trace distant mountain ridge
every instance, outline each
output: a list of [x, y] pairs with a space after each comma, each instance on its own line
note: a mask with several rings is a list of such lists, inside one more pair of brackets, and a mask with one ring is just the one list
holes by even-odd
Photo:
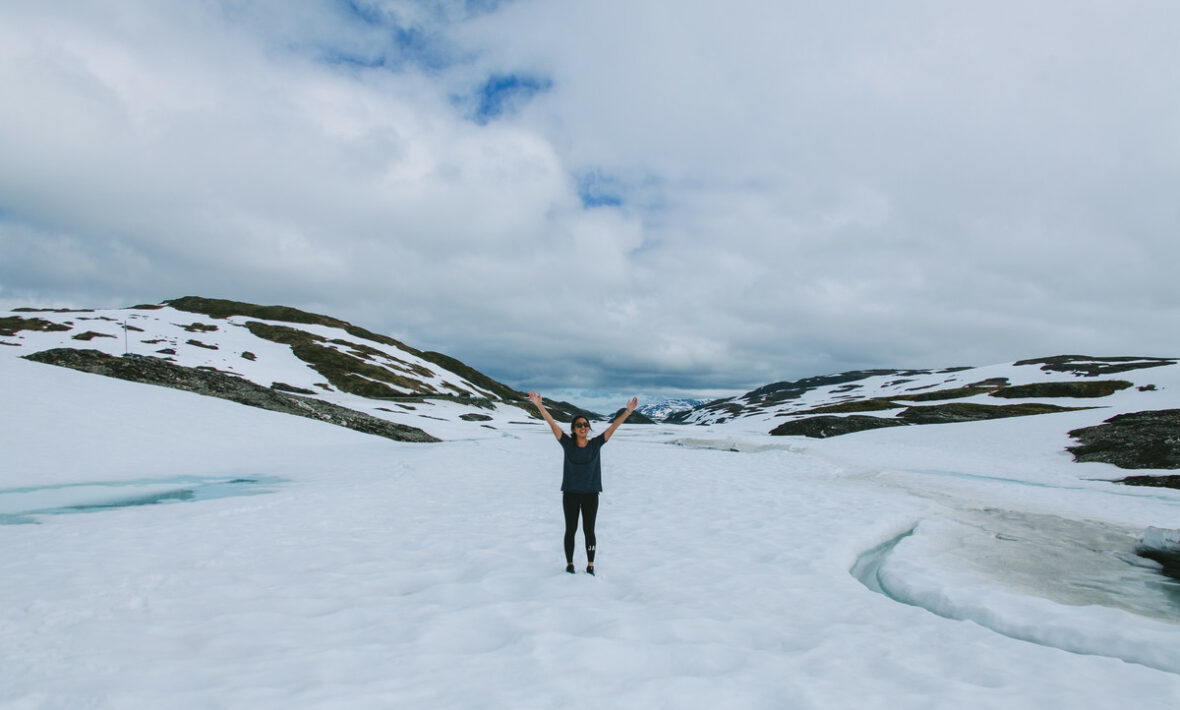
[[678, 413], [690, 410], [698, 406], [708, 403], [711, 400], [701, 399], [689, 399], [680, 398], [662, 400], [655, 402], [644, 404], [638, 407], [637, 411], [655, 422], [661, 422]]
[[[778, 436], [831, 437], [882, 428], [968, 422], [1106, 408], [1115, 415], [1099, 425], [1067, 432], [1081, 443], [1068, 448], [1077, 460], [1101, 461], [1127, 468], [1180, 468], [1180, 362], [1177, 358], [1064, 355], [982, 367], [959, 367], [937, 370], [880, 370], [856, 371], [766, 385], [739, 396], [716, 400], [673, 415], [666, 421], [688, 424], [743, 428]], [[1158, 477], [1149, 481], [1123, 479], [1139, 485], [1161, 485]]]
[[1139, 357], [1100, 357], [1065, 355], [983, 367], [958, 367], [924, 370], [897, 370], [889, 369], [854, 371], [769, 384], [738, 396], [715, 400], [672, 415], [668, 421], [687, 424], [722, 424], [740, 419], [771, 420], [823, 414], [828, 415], [891, 411], [895, 413], [920, 403], [984, 397], [1014, 399], [1034, 397], [1074, 400], [1103, 397], [1132, 386], [1133, 382], [1117, 379], [1091, 379], [1136, 371], [1175, 366], [1180, 360], [1173, 358]]
[[[264, 306], [221, 299], [188, 297], [123, 309], [16, 309], [0, 319], [0, 353], [138, 382], [166, 386], [317, 420], [402, 441], [429, 441], [484, 436], [511, 424], [542, 424], [525, 395], [446, 354], [421, 350], [338, 319], [282, 306]], [[824, 438], [883, 428], [966, 422], [1103, 409], [1113, 414], [1101, 424], [1068, 431], [1080, 444], [1069, 449], [1078, 460], [1107, 462], [1127, 468], [1180, 468], [1180, 359], [1157, 357], [1105, 357], [1065, 355], [980, 367], [863, 370], [771, 383], [741, 395], [705, 402], [674, 400], [644, 404], [629, 421], [711, 426], [749, 434]], [[546, 401], [555, 418], [568, 422], [575, 413], [603, 419], [566, 402]]]

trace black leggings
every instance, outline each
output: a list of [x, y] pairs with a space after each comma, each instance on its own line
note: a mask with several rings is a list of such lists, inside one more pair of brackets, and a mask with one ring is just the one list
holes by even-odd
[[568, 564], [573, 564], [573, 558], [577, 525], [580, 511], [583, 519], [583, 528], [588, 562], [593, 564], [595, 556], [596, 539], [595, 534], [595, 523], [598, 507], [599, 497], [597, 492], [579, 493], [573, 493], [565, 492], [563, 496], [563, 507], [565, 519], [565, 527], [564, 548]]

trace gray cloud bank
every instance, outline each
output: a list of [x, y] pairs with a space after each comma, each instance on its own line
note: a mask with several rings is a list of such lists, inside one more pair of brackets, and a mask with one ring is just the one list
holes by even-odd
[[327, 312], [460, 358], [520, 388], [667, 391], [751, 387], [770, 381], [861, 367], [979, 364], [1061, 352], [1180, 355], [1180, 294], [1173, 275], [1180, 249], [1180, 7], [1170, 2], [903, 3], [683, 2], [17, 2], [0, 10], [0, 302], [120, 306], [191, 294], [291, 305]]

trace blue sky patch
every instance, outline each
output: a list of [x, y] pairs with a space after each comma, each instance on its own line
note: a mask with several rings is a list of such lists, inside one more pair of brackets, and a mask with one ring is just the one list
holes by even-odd
[[371, 4], [359, 2], [355, 0], [342, 0], [341, 3], [347, 12], [369, 25], [379, 26], [384, 24], [384, 17], [382, 12]]
[[355, 0], [338, 0], [337, 7], [347, 23], [355, 23], [365, 27], [358, 36], [362, 38], [359, 42], [339, 43], [345, 46], [335, 46], [328, 40], [321, 48], [321, 60], [329, 64], [365, 69], [383, 68], [395, 72], [402, 71], [408, 66], [415, 66], [431, 70], [445, 69], [455, 63], [458, 54], [443, 35], [443, 24], [428, 21], [424, 24], [402, 24], [397, 16], [372, 3]]
[[605, 175], [598, 171], [586, 171], [576, 176], [578, 194], [584, 208], [604, 207], [616, 207], [623, 204], [622, 185], [618, 179]]
[[330, 50], [326, 50], [321, 57], [321, 60], [327, 64], [344, 66], [362, 69], [372, 69], [382, 67], [386, 65], [386, 59], [383, 55], [369, 57], [338, 52]]
[[475, 91], [473, 120], [480, 125], [485, 125], [491, 121], [504, 115], [514, 113], [535, 96], [552, 88], [552, 81], [548, 78], [522, 74], [493, 74]]

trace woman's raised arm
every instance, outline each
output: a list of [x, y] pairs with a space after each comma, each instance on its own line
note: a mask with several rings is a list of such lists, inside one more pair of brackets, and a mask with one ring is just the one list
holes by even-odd
[[558, 424], [543, 405], [542, 398], [540, 394], [534, 391], [530, 391], [528, 398], [537, 408], [542, 416], [550, 426], [556, 438], [560, 441], [563, 433]]
[[638, 402], [637, 397], [633, 397], [627, 404], [624, 410], [610, 425], [603, 434], [604, 440], [609, 441], [614, 432], [630, 415], [638, 407]]

